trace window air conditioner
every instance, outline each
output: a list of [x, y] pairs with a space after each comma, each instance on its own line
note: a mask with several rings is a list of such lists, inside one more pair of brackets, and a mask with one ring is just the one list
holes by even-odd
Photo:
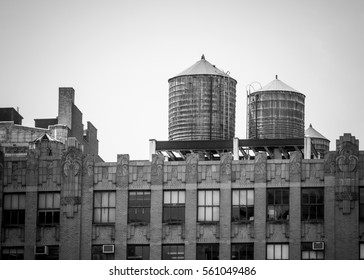
[[320, 241], [321, 242], [312, 242], [312, 249], [315, 250], [324, 250], [324, 242]]
[[48, 251], [48, 246], [34, 246], [34, 255], [48, 255], [49, 249]]
[[102, 250], [102, 252], [107, 254], [108, 253], [114, 253], [114, 245], [103, 245]]

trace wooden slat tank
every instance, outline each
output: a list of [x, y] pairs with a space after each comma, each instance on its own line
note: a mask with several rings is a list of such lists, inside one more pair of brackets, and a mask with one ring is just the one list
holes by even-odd
[[235, 131], [236, 80], [211, 64], [202, 55], [202, 59], [178, 75], [169, 80], [169, 140], [222, 140], [233, 139]]

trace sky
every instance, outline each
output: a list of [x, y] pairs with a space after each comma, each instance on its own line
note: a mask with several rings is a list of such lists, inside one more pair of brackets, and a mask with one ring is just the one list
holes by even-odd
[[75, 104], [83, 113], [83, 123], [91, 122], [98, 128], [99, 154], [106, 162], [115, 162], [118, 154], [129, 154], [132, 160], [149, 160], [149, 139], [168, 140], [168, 80], [198, 61], [203, 53], [210, 63], [230, 74], [237, 82], [237, 97], [235, 137], [246, 139], [246, 86], [257, 80], [263, 87], [277, 76], [281, 80], [305, 95], [305, 127], [312, 126], [331, 141], [330, 150], [336, 149], [336, 140], [345, 133], [350, 133], [360, 140], [360, 149], [364, 150], [364, 113], [363, 109], [364, 90], [361, 86], [364, 76], [364, 0], [307, 0], [303, 1], [289, 0], [247, 0], [202, 1], [194, 0], [175, 1], [171, 0], [104, 0], [100, 1], [86, 0], [0, 0], [0, 107], [18, 107], [25, 126], [34, 126], [34, 118], [56, 118], [58, 113], [58, 87], [71, 87], [75, 88]]

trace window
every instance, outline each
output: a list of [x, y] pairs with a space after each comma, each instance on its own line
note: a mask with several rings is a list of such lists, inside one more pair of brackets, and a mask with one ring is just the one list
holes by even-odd
[[94, 195], [94, 205], [93, 222], [96, 223], [115, 223], [115, 203], [116, 201], [115, 196], [115, 192], [111, 192], [107, 191], [109, 192], [95, 192]]
[[219, 190], [202, 190], [198, 191], [198, 221], [201, 222], [215, 222], [219, 221], [219, 208], [220, 210], [219, 201]]
[[240, 243], [236, 244], [232, 244], [231, 247], [231, 259], [234, 260], [253, 260], [254, 258], [254, 243]]
[[130, 260], [149, 260], [150, 257], [148, 256], [150, 255], [149, 250], [149, 245], [128, 245], [127, 248], [127, 259]]
[[59, 246], [47, 246], [48, 248], [48, 254], [46, 254], [36, 255], [35, 258], [37, 260], [58, 260], [59, 258]]
[[197, 260], [218, 260], [219, 258], [219, 244], [197, 244]]
[[360, 259], [364, 260], [364, 243], [360, 243]]
[[1, 258], [3, 260], [23, 260], [24, 258], [24, 249], [21, 247], [12, 247], [6, 248], [6, 247], [2, 249]]
[[287, 244], [267, 244], [267, 260], [288, 260], [289, 258], [289, 245]]
[[103, 253], [103, 245], [93, 245], [92, 248], [92, 260], [114, 260], [115, 258], [115, 254], [113, 253]]
[[17, 193], [15, 194], [4, 194], [4, 202], [3, 221], [4, 225], [10, 226], [15, 225], [24, 225], [25, 223], [25, 194], [21, 193]]
[[165, 260], [182, 260], [185, 258], [184, 253], [184, 245], [163, 245], [162, 254], [162, 259]]
[[232, 193], [232, 222], [246, 221], [250, 221], [254, 220], [254, 191], [252, 190], [233, 190]]
[[166, 223], [184, 223], [185, 219], [185, 191], [165, 191], [164, 194], [163, 218], [163, 222]]
[[324, 192], [323, 188], [304, 188], [302, 189], [301, 198], [301, 220], [304, 221], [312, 221], [323, 220], [324, 218]]
[[60, 220], [60, 193], [56, 192], [52, 192], [54, 193], [39, 193], [38, 198], [38, 224], [41, 225], [50, 225], [59, 224]]
[[301, 245], [301, 259], [304, 260], [316, 260], [320, 259], [323, 260], [324, 258], [324, 250], [313, 250], [313, 247], [312, 242], [303, 242]]
[[361, 221], [364, 221], [364, 187], [360, 187], [359, 190], [360, 193], [359, 204], [360, 202], [359, 207], [359, 217]]
[[271, 221], [285, 221], [289, 219], [289, 189], [273, 188], [275, 189], [267, 189], [267, 219]]
[[131, 223], [149, 223], [150, 221], [150, 199], [151, 195], [150, 191], [130, 191], [129, 193], [129, 197], [128, 222]]

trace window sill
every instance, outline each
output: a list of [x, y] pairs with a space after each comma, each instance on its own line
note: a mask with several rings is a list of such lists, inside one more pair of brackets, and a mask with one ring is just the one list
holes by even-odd
[[254, 222], [254, 220], [243, 220], [239, 221], [232, 221], [231, 224], [253, 224]]
[[196, 223], [203, 225], [219, 225], [220, 222], [218, 221], [199, 221]]
[[303, 220], [300, 222], [307, 224], [323, 224], [324, 222], [323, 218], [322, 220]]
[[59, 224], [37, 224], [38, 229], [39, 228], [44, 227], [58, 227], [61, 225]]
[[268, 220], [265, 222], [272, 224], [289, 224], [289, 220]]
[[164, 225], [183, 225], [186, 223], [181, 221], [176, 221], [174, 222], [163, 222]]
[[128, 225], [139, 226], [147, 226], [151, 223], [141, 222], [128, 222]]

